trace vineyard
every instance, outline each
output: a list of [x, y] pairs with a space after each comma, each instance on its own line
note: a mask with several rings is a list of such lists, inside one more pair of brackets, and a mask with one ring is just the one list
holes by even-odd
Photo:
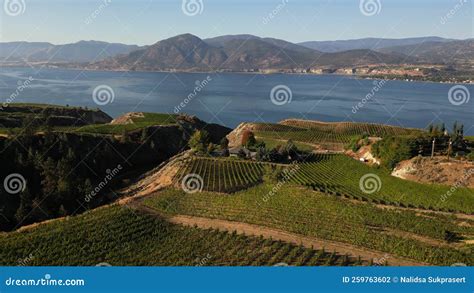
[[461, 242], [450, 244], [444, 240], [447, 230], [454, 235], [462, 235], [468, 239], [474, 236], [474, 224], [472, 220], [458, 220], [451, 216], [435, 214], [423, 214], [407, 210], [392, 210], [361, 203], [356, 203], [335, 197], [329, 197], [320, 193], [298, 188], [290, 184], [284, 184], [275, 192], [275, 184], [264, 183], [244, 191], [238, 192], [232, 196], [223, 196], [217, 193], [207, 192], [188, 194], [179, 189], [168, 189], [144, 200], [144, 204], [166, 215], [177, 214], [222, 219], [253, 224], [280, 229], [307, 236], [334, 241], [344, 242], [359, 247], [381, 251], [407, 258], [438, 265], [450, 265], [457, 262], [474, 265], [473, 247]]
[[111, 123], [109, 124], [103, 124], [89, 125], [81, 127], [75, 129], [74, 132], [82, 133], [103, 134], [121, 134], [125, 131], [132, 131], [156, 125], [166, 125], [175, 124], [177, 121], [177, 115], [156, 113], [139, 113], [143, 114], [138, 117], [133, 117], [122, 123], [118, 124]]
[[55, 222], [44, 224], [27, 231], [0, 234], [0, 265], [7, 266], [23, 265], [32, 266], [93, 266], [101, 264], [117, 266], [206, 266], [210, 265], [229, 266], [233, 265], [244, 266], [274, 265], [280, 263], [292, 265], [348, 265], [361, 264], [356, 260], [330, 252], [313, 250], [273, 240], [246, 236], [212, 230], [204, 230], [171, 224], [151, 216], [138, 214], [130, 209], [117, 206], [112, 206], [95, 210], [82, 215]]
[[278, 139], [290, 139], [302, 142], [316, 144], [324, 143], [343, 144], [347, 144], [355, 137], [366, 135], [376, 137], [384, 137], [392, 135], [409, 135], [418, 133], [422, 130], [411, 129], [379, 124], [344, 122], [332, 123], [328, 123], [306, 120], [285, 120], [277, 124], [261, 123], [255, 124], [255, 134], [260, 137]]
[[433, 184], [424, 184], [403, 180], [392, 176], [383, 170], [370, 167], [346, 156], [342, 155], [319, 154], [314, 156], [315, 162], [302, 164], [292, 180], [295, 183], [311, 187], [316, 190], [353, 199], [363, 200], [383, 204], [393, 204], [404, 207], [419, 208], [434, 210], [457, 211], [470, 214], [474, 213], [474, 190], [462, 187], [454, 188]]
[[248, 161], [241, 161], [229, 159], [216, 159], [210, 158], [190, 157], [184, 162], [174, 178], [174, 182], [180, 186], [188, 184], [186, 181], [188, 175], [197, 175], [198, 185], [202, 190], [226, 193], [232, 193], [253, 186], [262, 182], [265, 171], [265, 164]]

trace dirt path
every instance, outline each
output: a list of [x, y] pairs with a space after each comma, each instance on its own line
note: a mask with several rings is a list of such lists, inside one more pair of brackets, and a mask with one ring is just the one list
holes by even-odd
[[[217, 229], [223, 231], [232, 232], [236, 231], [239, 234], [243, 234], [253, 236], [261, 236], [290, 243], [297, 245], [301, 244], [305, 247], [319, 250], [324, 248], [327, 251], [334, 251], [342, 255], [346, 254], [355, 258], [360, 257], [365, 260], [373, 260], [374, 263], [384, 263], [385, 261], [392, 266], [428, 266], [429, 264], [401, 258], [383, 252], [365, 249], [349, 244], [309, 237], [272, 228], [247, 223], [183, 215], [178, 215], [165, 219], [172, 223], [192, 227], [196, 226], [203, 229]], [[161, 214], [155, 210], [142, 204], [141, 198], [127, 203], [128, 206], [141, 212], [163, 218]]]
[[196, 226], [200, 228], [207, 229], [211, 228], [231, 232], [235, 231], [240, 234], [264, 237], [291, 243], [298, 245], [302, 244], [305, 247], [319, 250], [324, 248], [327, 251], [335, 251], [340, 254], [347, 254], [356, 257], [360, 256], [364, 259], [368, 260], [372, 259], [375, 263], [381, 260], [386, 260], [391, 266], [424, 266], [429, 264], [399, 258], [382, 252], [368, 250], [356, 247], [348, 244], [308, 237], [276, 229], [239, 222], [188, 216], [182, 215], [178, 215], [168, 219], [171, 223], [189, 226]]

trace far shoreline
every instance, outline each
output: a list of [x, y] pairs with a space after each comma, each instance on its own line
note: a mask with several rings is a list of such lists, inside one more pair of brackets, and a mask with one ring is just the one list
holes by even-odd
[[473, 81], [470, 82], [448, 81], [420, 80], [414, 79], [413, 78], [399, 77], [394, 76], [389, 78], [352, 74], [328, 73], [322, 73], [322, 74], [307, 72], [309, 73], [299, 72], [259, 72], [237, 71], [205, 71], [171, 70], [132, 70], [110, 69], [98, 69], [82, 68], [68, 67], [54, 66], [48, 65], [50, 66], [10, 65], [1, 65], [0, 69], [14, 68], [23, 69], [23, 68], [30, 69], [38, 68], [42, 69], [59, 70], [84, 71], [93, 72], [125, 72], [134, 73], [132, 72], [141, 73], [157, 73], [200, 74], [230, 74], [263, 75], [290, 75], [313, 76], [337, 76], [363, 80], [375, 80], [396, 81], [412, 83], [424, 83], [447, 84], [474, 85]]

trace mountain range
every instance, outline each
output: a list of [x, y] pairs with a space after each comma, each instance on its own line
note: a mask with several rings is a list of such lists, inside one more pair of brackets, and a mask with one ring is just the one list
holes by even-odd
[[117, 43], [110, 43], [98, 41], [80, 41], [72, 44], [56, 45], [45, 42], [16, 42], [0, 43], [0, 60], [3, 62], [23, 61], [30, 62], [91, 62], [122, 54], [129, 53], [140, 48], [138, 45], [128, 45]]
[[371, 38], [350, 40], [306, 42], [297, 44], [274, 38], [263, 38], [251, 35], [228, 35], [205, 39], [189, 34], [183, 34], [163, 40], [149, 46], [128, 45], [95, 41], [81, 41], [73, 44], [57, 45], [39, 42], [34, 43], [20, 42], [0, 43], [0, 62], [47, 62], [84, 63], [79, 65], [88, 69], [162, 71], [174, 70], [193, 71], [243, 71], [304, 69], [318, 67], [335, 68], [382, 64], [394, 65], [411, 64], [470, 64], [474, 58], [474, 40], [454, 40], [435, 37], [429, 37], [398, 39], [385, 39]]

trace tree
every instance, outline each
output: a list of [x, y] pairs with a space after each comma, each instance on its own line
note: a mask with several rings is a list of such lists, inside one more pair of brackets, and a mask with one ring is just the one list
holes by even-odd
[[227, 137], [223, 137], [220, 142], [220, 146], [222, 150], [228, 149], [229, 145], [229, 139], [228, 141]]
[[241, 144], [242, 146], [251, 147], [255, 146], [256, 142], [255, 136], [253, 132], [249, 130], [245, 130], [243, 134], [242, 135], [242, 139]]
[[242, 159], [243, 159], [247, 158], [247, 155], [245, 151], [243, 150], [245, 149], [240, 149], [238, 153], [238, 157]]
[[190, 148], [194, 150], [195, 151], [204, 153], [206, 152], [209, 139], [208, 133], [204, 130], [196, 130], [192, 136], [191, 137], [188, 143]]

